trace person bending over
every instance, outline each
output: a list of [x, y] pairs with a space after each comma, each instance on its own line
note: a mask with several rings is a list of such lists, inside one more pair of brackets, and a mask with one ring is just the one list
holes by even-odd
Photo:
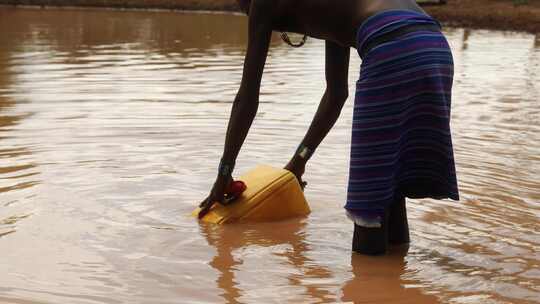
[[337, 120], [348, 95], [348, 74], [350, 47], [355, 48], [362, 61], [360, 74], [357, 82], [354, 104], [346, 214], [354, 223], [353, 251], [372, 255], [385, 253], [389, 244], [409, 243], [409, 232], [405, 208], [405, 198], [459, 199], [450, 129], [450, 109], [453, 74], [453, 61], [451, 51], [438, 22], [428, 15], [412, 0], [238, 0], [240, 7], [248, 16], [248, 41], [241, 84], [233, 104], [222, 157], [216, 180], [209, 195], [201, 204], [202, 217], [215, 202], [223, 202], [225, 189], [232, 180], [232, 173], [237, 156], [258, 109], [261, 79], [273, 31], [298, 33], [325, 41], [325, 65], [326, 89], [310, 126], [298, 149], [285, 167], [293, 173], [301, 183], [307, 161]]

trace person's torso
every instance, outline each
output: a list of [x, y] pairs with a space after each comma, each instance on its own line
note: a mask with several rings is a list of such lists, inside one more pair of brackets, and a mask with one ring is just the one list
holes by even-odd
[[356, 33], [362, 22], [371, 16], [379, 12], [398, 9], [405, 10], [410, 10], [425, 13], [416, 3], [415, 0], [280, 0], [275, 4], [278, 5], [273, 21], [275, 30], [279, 31], [294, 32], [308, 35], [315, 38], [333, 41], [341, 45], [345, 46], [356, 47]]

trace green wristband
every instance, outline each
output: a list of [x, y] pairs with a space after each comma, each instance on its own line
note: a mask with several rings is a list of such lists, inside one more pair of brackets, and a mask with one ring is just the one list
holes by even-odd
[[310, 159], [314, 152], [313, 150], [302, 144], [298, 147], [298, 148], [295, 154], [297, 156], [307, 161], [308, 160]]

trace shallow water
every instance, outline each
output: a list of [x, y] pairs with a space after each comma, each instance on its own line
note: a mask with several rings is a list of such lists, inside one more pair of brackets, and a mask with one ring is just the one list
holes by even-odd
[[[540, 37], [531, 34], [449, 28], [445, 31], [455, 54], [456, 74], [453, 104], [453, 131], [462, 201], [410, 200], [408, 206], [412, 236], [410, 249], [394, 249], [388, 256], [373, 258], [351, 254], [352, 224], [345, 218], [342, 207], [345, 198], [352, 105], [350, 98], [337, 124], [309, 164], [305, 178], [310, 182], [306, 194], [314, 212], [309, 217], [280, 223], [218, 227], [200, 225], [187, 215], [210, 188], [221, 152], [228, 113], [240, 79], [245, 43], [245, 17], [231, 15], [142, 12], [28, 10], [0, 8], [0, 274], [0, 303], [327, 303], [352, 301], [362, 303], [540, 303]], [[294, 151], [316, 109], [324, 86], [323, 43], [311, 39], [302, 49], [292, 49], [274, 39], [263, 81], [260, 111], [239, 158], [237, 173], [261, 163], [283, 166]], [[360, 61], [353, 55], [350, 74], [351, 96]]]

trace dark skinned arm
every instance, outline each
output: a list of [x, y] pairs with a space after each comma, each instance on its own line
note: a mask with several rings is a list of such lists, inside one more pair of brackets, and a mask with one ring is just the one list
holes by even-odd
[[[308, 130], [301, 144], [302, 144], [314, 151], [326, 136], [337, 120], [348, 96], [348, 72], [349, 66], [350, 48], [341, 46], [331, 41], [326, 41], [326, 49], [325, 70], [327, 87], [322, 98], [316, 113]], [[306, 160], [301, 157], [294, 155], [285, 168], [294, 173], [300, 182], [302, 182], [301, 177], [305, 170]]]
[[[245, 58], [242, 78], [240, 87], [233, 104], [227, 131], [222, 159], [225, 164], [234, 164], [241, 147], [247, 135], [258, 109], [260, 87], [262, 75], [269, 47], [272, 31], [271, 17], [272, 4], [272, 0], [254, 0], [251, 4], [248, 25], [248, 44]], [[202, 211], [199, 214], [199, 218], [203, 217], [210, 209], [215, 202], [223, 202], [226, 189], [232, 180], [231, 175], [226, 176], [218, 175], [210, 194], [201, 204]]]

